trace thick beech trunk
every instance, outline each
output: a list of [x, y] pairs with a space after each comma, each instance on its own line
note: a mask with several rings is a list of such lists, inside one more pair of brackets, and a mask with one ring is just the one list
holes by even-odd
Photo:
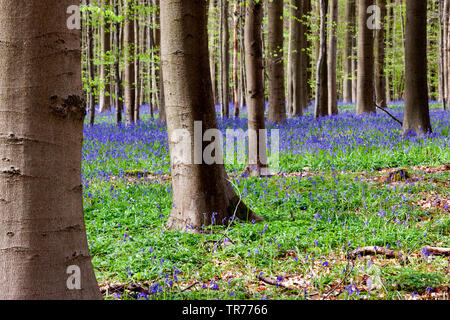
[[[250, 211], [235, 193], [229, 181], [223, 164], [206, 164], [202, 157], [203, 149], [208, 144], [202, 141], [202, 137], [206, 130], [217, 128], [216, 114], [213, 102], [208, 52], [208, 46], [206, 26], [207, 21], [206, 12], [206, 1], [200, 0], [166, 0], [161, 2], [162, 58], [163, 73], [165, 77], [165, 88], [168, 133], [171, 158], [171, 163], [173, 194], [173, 208], [167, 224], [169, 228], [174, 229], [200, 231], [203, 225], [228, 223], [230, 218], [235, 214], [241, 220], [263, 220], [258, 216]], [[180, 151], [185, 153], [192, 161], [177, 161], [175, 156]], [[178, 129], [185, 129], [189, 136], [188, 140], [176, 135]], [[199, 121], [202, 127], [202, 131], [196, 132], [194, 121]], [[215, 151], [221, 153], [220, 149]]]
[[[81, 154], [83, 131], [83, 121], [86, 114], [82, 97], [80, 31], [67, 29], [67, 8], [80, 2], [69, 0], [42, 0], [38, 1], [20, 0], [0, 0], [0, 105], [2, 117], [0, 117], [0, 153], [3, 160], [0, 172], [0, 288], [0, 299], [101, 299], [89, 254], [84, 223], [81, 172]], [[80, 286], [77, 290], [77, 282], [67, 281], [74, 270], [79, 270]]]

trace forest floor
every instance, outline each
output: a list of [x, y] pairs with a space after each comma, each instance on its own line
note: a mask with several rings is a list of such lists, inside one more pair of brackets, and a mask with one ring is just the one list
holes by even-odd
[[[399, 125], [386, 115], [356, 116], [352, 106], [341, 106], [341, 115], [314, 120], [309, 111], [303, 118], [291, 119], [277, 127], [280, 131], [280, 174], [269, 178], [251, 178], [239, 176], [244, 164], [227, 165], [227, 169], [245, 203], [266, 220], [262, 223], [235, 223], [229, 228], [217, 226], [208, 227], [202, 234], [167, 231], [164, 225], [172, 207], [167, 136], [165, 128], [145, 116], [140, 124], [130, 128], [114, 126], [112, 114], [102, 115], [94, 127], [86, 126], [83, 153], [84, 206], [89, 245], [97, 278], [107, 299], [409, 299], [450, 299], [450, 257], [433, 255], [425, 246], [450, 248], [450, 111], [442, 111], [436, 103], [431, 111], [434, 134], [422, 138], [401, 136]], [[219, 129], [234, 128], [246, 129], [246, 117], [239, 119], [219, 120]], [[402, 118], [402, 105], [390, 106], [397, 117]], [[371, 249], [355, 252], [364, 246]]]

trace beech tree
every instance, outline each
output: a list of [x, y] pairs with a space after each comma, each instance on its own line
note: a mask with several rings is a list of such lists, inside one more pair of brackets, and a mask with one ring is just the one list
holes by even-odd
[[337, 79], [337, 63], [336, 59], [337, 51], [337, 39], [336, 32], [338, 21], [338, 0], [330, 0], [330, 14], [329, 30], [330, 30], [328, 54], [328, 115], [334, 114], [334, 115], [338, 114]]
[[358, 23], [359, 27], [358, 32], [358, 50], [357, 95], [357, 114], [376, 112], [374, 97], [374, 44], [373, 35], [374, 27], [371, 20], [374, 14], [367, 9], [374, 4], [374, 0], [359, 0], [359, 19]]
[[347, 0], [346, 3], [346, 7], [345, 16], [347, 27], [345, 40], [344, 61], [344, 71], [343, 94], [343, 101], [346, 103], [354, 102], [353, 95], [353, 88], [352, 84], [355, 77], [354, 60], [355, 62], [355, 34], [356, 0]]
[[283, 43], [283, 0], [268, 0], [268, 54], [269, 96], [269, 121], [277, 123], [284, 121], [286, 117], [286, 107], [284, 77]]
[[[173, 208], [167, 223], [168, 228], [175, 229], [200, 231], [203, 225], [228, 223], [234, 215], [243, 221], [262, 221], [261, 217], [252, 212], [240, 199], [233, 189], [222, 163], [207, 164], [201, 159], [207, 143], [202, 141], [202, 137], [207, 130], [217, 128], [216, 112], [213, 101], [208, 51], [206, 0], [173, 0], [161, 2], [162, 61], [166, 102], [167, 122], [171, 160], [173, 195]], [[175, 155], [181, 150], [192, 161], [177, 161]], [[184, 129], [190, 138], [182, 139], [176, 135], [178, 129]], [[216, 142], [216, 156], [221, 156], [221, 143]], [[197, 126], [201, 123], [201, 130], [198, 126], [195, 134], [196, 120]]]
[[267, 144], [265, 132], [265, 121], [264, 117], [265, 107], [265, 94], [263, 76], [264, 63], [263, 62], [262, 36], [261, 32], [262, 18], [262, 6], [263, 4], [261, 0], [250, 0], [246, 8], [245, 25], [245, 52], [247, 83], [247, 96], [248, 120], [248, 139], [249, 149], [248, 164], [246, 170], [251, 176], [255, 176], [266, 175], [267, 163]]
[[380, 28], [376, 29], [375, 48], [375, 87], [376, 103], [379, 107], [383, 108], [387, 108], [386, 86], [385, 63], [385, 52], [386, 48], [385, 43], [385, 36], [386, 4], [386, 0], [377, 0], [377, 5], [380, 11], [380, 15], [379, 20]]
[[432, 132], [431, 124], [429, 112], [428, 97], [427, 72], [427, 0], [420, 1], [412, 0], [406, 0], [406, 17], [405, 50], [405, 109], [403, 125], [403, 133], [407, 134], [413, 131], [418, 135]]
[[328, 115], [328, 90], [327, 86], [328, 82], [327, 54], [327, 41], [326, 24], [327, 18], [328, 0], [319, 0], [320, 16], [320, 41], [319, 52], [316, 75], [316, 93], [315, 116], [316, 118]]
[[[83, 122], [86, 112], [82, 96], [80, 30], [67, 29], [67, 8], [80, 2], [71, 0], [42, 0], [38, 1], [16, 0], [12, 6], [11, 0], [0, 0], [0, 87], [1, 114], [0, 121], [1, 140], [0, 149], [2, 160], [0, 175], [0, 215], [2, 219], [0, 226], [0, 299], [101, 299], [100, 293], [89, 255], [84, 222], [81, 174], [81, 152], [83, 132]], [[81, 281], [68, 281], [71, 273]]]

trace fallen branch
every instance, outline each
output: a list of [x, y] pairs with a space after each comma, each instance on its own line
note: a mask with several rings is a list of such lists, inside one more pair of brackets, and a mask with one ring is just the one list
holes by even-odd
[[[263, 277], [262, 275], [258, 275], [257, 278], [261, 281], [267, 284], [277, 286], [283, 288], [287, 290], [294, 291], [299, 291], [301, 290], [297, 288], [293, 288], [286, 285], [281, 282], [268, 277]], [[308, 297], [319, 295], [318, 291], [317, 293], [315, 293], [307, 294]]]
[[348, 254], [348, 258], [354, 260], [359, 256], [376, 255], [383, 255], [387, 258], [397, 258], [400, 260], [404, 260], [404, 257], [402, 253], [387, 249], [383, 247], [369, 246], [370, 247], [365, 247], [359, 248], [353, 251]]
[[423, 252], [426, 252], [426, 254], [438, 256], [450, 256], [450, 248], [431, 247], [429, 247], [427, 246], [422, 249]]
[[402, 126], [403, 126], [403, 122], [398, 119], [389, 112], [384, 108], [379, 107], [376, 103], [375, 105], [376, 107], [381, 110], [388, 114], [388, 115]]

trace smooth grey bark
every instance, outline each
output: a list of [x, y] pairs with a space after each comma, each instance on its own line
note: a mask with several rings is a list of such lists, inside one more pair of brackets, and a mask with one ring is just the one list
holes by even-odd
[[329, 15], [330, 17], [329, 28], [330, 32], [328, 48], [328, 115], [337, 115], [338, 113], [337, 81], [337, 39], [336, 32], [338, 21], [338, 0], [330, 0], [330, 11]]
[[328, 0], [319, 0], [320, 18], [320, 41], [319, 52], [316, 75], [316, 93], [315, 116], [316, 118], [321, 117], [328, 115], [328, 90], [327, 86], [328, 82], [327, 55], [327, 31], [326, 26], [327, 16]]
[[404, 134], [409, 134], [412, 130], [418, 135], [429, 133], [432, 131], [429, 113], [427, 77], [427, 1], [406, 0], [406, 15], [405, 38], [405, 107], [403, 126], [402, 130]]
[[134, 42], [135, 38], [134, 29], [134, 13], [132, 12], [132, 8], [129, 2], [131, 0], [126, 0], [124, 3], [125, 18], [124, 23], [124, 37], [123, 41], [125, 66], [124, 75], [124, 96], [126, 111], [126, 125], [135, 125], [135, 80], [135, 47]]
[[283, 0], [267, 0], [268, 14], [268, 72], [269, 80], [268, 84], [269, 88], [269, 122], [276, 123], [283, 122], [286, 118], [286, 103], [284, 79], [283, 38]]
[[356, 57], [354, 55], [354, 46], [356, 14], [356, 0], [348, 0], [346, 5], [346, 9], [345, 14], [347, 27], [346, 34], [345, 42], [344, 59], [344, 70], [343, 93], [343, 102], [348, 103], [354, 102], [353, 98], [352, 89], [352, 83], [354, 76], [353, 61]]
[[262, 21], [262, 1], [254, 0], [249, 1], [246, 9], [245, 26], [245, 50], [247, 83], [247, 93], [248, 123], [249, 139], [248, 137], [249, 151], [248, 163], [246, 170], [251, 176], [259, 176], [267, 174], [267, 141], [264, 133], [265, 129], [265, 121], [264, 117], [265, 107], [265, 94], [263, 76], [263, 72], [264, 66], [263, 62], [262, 37], [261, 29]]
[[358, 16], [359, 18], [358, 25], [359, 23], [358, 36], [358, 53], [357, 96], [357, 114], [372, 113], [376, 113], [374, 85], [374, 48], [373, 29], [369, 28], [368, 22], [372, 15], [373, 14], [368, 12], [368, 7], [374, 4], [374, 0], [359, 0], [359, 12]]
[[[227, 175], [223, 164], [206, 164], [201, 156], [208, 143], [198, 143], [203, 139], [194, 137], [198, 134], [203, 135], [207, 130], [217, 128], [216, 112], [213, 102], [211, 81], [209, 65], [206, 6], [206, 1], [200, 0], [163, 0], [161, 4], [161, 23], [162, 41], [161, 45], [162, 63], [166, 101], [167, 125], [171, 158], [171, 169], [173, 192], [173, 205], [171, 214], [167, 223], [168, 228], [198, 232], [205, 226], [212, 224], [227, 224], [235, 213], [240, 220], [251, 221], [261, 221], [262, 219], [247, 208], [234, 191]], [[176, 161], [177, 150], [184, 152], [191, 158], [192, 162], [182, 161]], [[189, 139], [178, 139], [176, 133], [178, 129], [183, 129], [189, 134]], [[196, 134], [194, 121], [199, 121], [202, 126], [202, 130]], [[201, 159], [196, 160], [196, 153]], [[219, 148], [215, 152], [221, 152]]]
[[379, 107], [383, 108], [387, 108], [386, 85], [386, 79], [385, 70], [386, 66], [385, 62], [386, 50], [385, 42], [386, 26], [386, 0], [377, 0], [377, 5], [380, 10], [380, 29], [376, 30], [375, 47], [375, 89], [376, 103]]
[[[72, 0], [42, 0], [38, 1], [20, 0], [0, 0], [0, 113], [0, 152], [2, 159], [0, 176], [0, 299], [23, 300], [45, 300], [102, 299], [90, 260], [84, 221], [81, 173], [81, 155], [83, 131], [83, 123], [86, 113], [82, 96], [80, 31], [67, 29], [67, 8], [76, 3]], [[81, 290], [70, 290], [67, 285], [69, 275], [67, 271], [69, 266], [79, 266]]]

